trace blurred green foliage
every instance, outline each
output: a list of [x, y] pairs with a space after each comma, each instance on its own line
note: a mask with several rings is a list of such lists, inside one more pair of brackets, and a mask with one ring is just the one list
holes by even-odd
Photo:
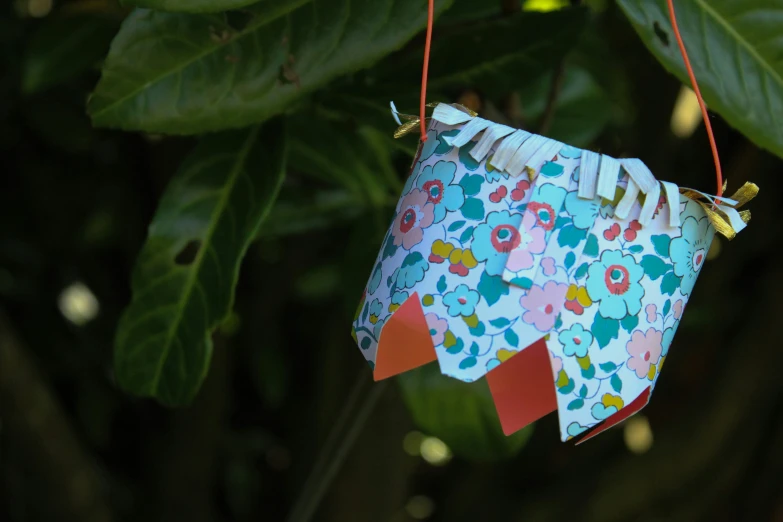
[[[414, 136], [394, 141], [389, 99], [405, 112], [416, 112], [426, 8], [424, 0], [19, 0], [4, 6], [0, 23], [0, 148], [3, 170], [0, 205], [0, 520], [161, 521], [285, 520], [286, 514], [314, 511], [316, 521], [473, 521], [780, 520], [783, 464], [783, 388], [776, 365], [781, 285], [776, 194], [783, 150], [782, 0], [676, 0], [681, 29], [715, 125], [731, 189], [749, 179], [764, 189], [753, 206], [754, 224], [710, 263], [678, 335], [666, 373], [648, 410], [655, 441], [642, 456], [627, 452], [622, 427], [578, 448], [560, 444], [552, 417], [509, 438], [503, 436], [484, 383], [463, 385], [425, 366], [377, 392], [363, 381], [369, 373], [348, 333], [351, 320], [416, 148]], [[428, 98], [469, 104], [487, 118], [538, 131], [580, 147], [642, 158], [660, 177], [713, 193], [711, 160], [703, 127], [676, 138], [670, 124], [684, 73], [663, 1], [439, 0]], [[416, 450], [414, 428], [443, 441], [457, 458], [434, 468]]]

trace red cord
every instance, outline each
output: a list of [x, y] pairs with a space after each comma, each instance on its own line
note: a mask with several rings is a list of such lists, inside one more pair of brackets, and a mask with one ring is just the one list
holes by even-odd
[[420, 104], [420, 122], [421, 142], [427, 142], [425, 114], [426, 106], [426, 96], [428, 72], [432, 35], [434, 16], [434, 0], [429, 0], [428, 11], [428, 18], [423, 67]]
[[716, 196], [722, 196], [723, 184], [723, 179], [721, 166], [718, 151], [706, 106], [699, 89], [697, 81], [686, 51], [684, 43], [677, 24], [673, 0], [667, 0], [670, 18], [673, 30], [684, 61], [685, 66], [698, 101], [709, 138], [716, 170], [717, 187]]

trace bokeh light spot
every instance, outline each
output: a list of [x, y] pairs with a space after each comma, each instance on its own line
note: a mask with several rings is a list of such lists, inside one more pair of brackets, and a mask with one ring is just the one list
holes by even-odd
[[58, 305], [61, 312], [66, 319], [77, 326], [81, 326], [87, 323], [96, 317], [99, 311], [100, 307], [98, 300], [89, 288], [81, 282], [75, 282], [64, 289], [61, 293], [58, 299]]

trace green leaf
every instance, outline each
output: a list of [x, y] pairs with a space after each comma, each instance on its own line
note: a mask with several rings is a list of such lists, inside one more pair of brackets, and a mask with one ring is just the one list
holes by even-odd
[[343, 190], [320, 190], [305, 199], [298, 194], [299, 188], [295, 186], [295, 190], [282, 189], [278, 200], [259, 231], [259, 238], [287, 236], [326, 229], [355, 219], [365, 211], [364, 202], [362, 198], [353, 195]]
[[479, 337], [483, 336], [486, 330], [485, 324], [482, 322], [478, 322], [477, 326], [475, 327], [469, 328], [469, 333], [475, 337]]
[[603, 372], [604, 372], [608, 373], [613, 371], [617, 368], [616, 364], [610, 361], [603, 363], [599, 364], [599, 366]]
[[630, 333], [638, 326], [639, 322], [639, 315], [628, 315], [621, 320], [621, 325], [623, 329]]
[[441, 293], [445, 292], [447, 288], [447, 284], [446, 277], [445, 275], [441, 275], [436, 285], [436, 288], [439, 293]]
[[[406, 43], [426, 24], [426, 5], [418, 0], [384, 0], [380, 2], [352, 2], [348, 0], [266, 0], [245, 9], [249, 15], [242, 28], [229, 25], [230, 20], [220, 15], [171, 13], [137, 9], [126, 19], [112, 45], [104, 66], [102, 78], [88, 103], [88, 110], [96, 126], [172, 134], [192, 134], [244, 126], [265, 120], [286, 110], [299, 99], [338, 76], [366, 67]], [[449, 6], [450, 0], [437, 2], [439, 11]]]
[[[240, 8], [258, 2], [258, 0], [119, 0], [122, 5], [130, 7], [138, 7], [149, 8], [163, 11], [178, 12], [201, 13], [227, 11]], [[277, 0], [264, 0], [268, 2]]]
[[479, 175], [469, 175], [464, 177], [459, 181], [459, 185], [463, 187], [464, 194], [467, 196], [474, 196], [481, 190], [481, 186], [484, 180], [485, 179], [483, 175]]
[[285, 139], [283, 125], [273, 122], [261, 129], [256, 128], [213, 135], [204, 139], [182, 166], [163, 196], [149, 230], [149, 235], [136, 263], [132, 280], [133, 299], [120, 320], [115, 343], [115, 370], [118, 384], [135, 395], [154, 397], [164, 404], [173, 406], [186, 404], [195, 396], [208, 370], [212, 350], [211, 333], [230, 313], [241, 260], [274, 202], [284, 177]]
[[581, 369], [581, 375], [586, 379], [593, 379], [595, 376], [596, 370], [594, 365], [590, 364], [587, 368]]
[[[589, 10], [582, 8], [573, 8], [546, 13], [521, 13], [453, 26], [450, 31], [442, 31], [433, 41], [429, 73], [429, 87], [434, 90], [455, 87], [462, 88], [480, 82], [487, 96], [503, 95], [519, 87], [518, 77], [509, 71], [523, 70], [526, 78], [537, 78], [553, 68], [576, 44], [587, 23]], [[386, 92], [398, 91], [401, 85], [419, 84], [421, 68], [421, 48], [417, 47], [413, 50], [384, 63], [373, 79], [375, 84], [388, 86]]]
[[673, 271], [670, 271], [665, 274], [662, 279], [661, 284], [661, 292], [667, 295], [672, 296], [675, 292], [681, 285], [681, 278], [675, 275]]
[[668, 298], [664, 304], [663, 310], [662, 312], [664, 316], [667, 316], [669, 313], [671, 309], [671, 300], [669, 299]]
[[[584, 263], [579, 266], [574, 274], [574, 276], [575, 280], [579, 280], [586, 276], [589, 267], [588, 263]], [[591, 236], [594, 237], [596, 236]]]
[[458, 230], [463, 227], [466, 223], [466, 221], [454, 221], [448, 228], [448, 232], [453, 232]]
[[502, 317], [498, 317], [500, 318], [493, 319], [488, 322], [492, 325], [492, 326], [497, 328], [501, 328], [509, 324], [510, 324], [510, 320], [506, 318]]
[[644, 255], [640, 263], [643, 268], [645, 273], [650, 279], [655, 280], [661, 277], [661, 276], [672, 268], [669, 264], [665, 263], [661, 258], [655, 255]]
[[[676, 3], [678, 23], [701, 91], [709, 108], [719, 113], [731, 124], [759, 145], [783, 156], [783, 74], [783, 40], [777, 37], [783, 12], [783, 4], [778, 0], [684, 0]], [[669, 20], [668, 11], [664, 0], [617, 0], [645, 44], [662, 64], [685, 84], [690, 85]]]
[[564, 261], [564, 265], [567, 270], [571, 268], [574, 264], [576, 260], [575, 252], [571, 251], [567, 253]]
[[362, 201], [359, 206], [374, 208], [394, 205], [403, 187], [392, 165], [392, 151], [389, 144], [381, 137], [379, 131], [364, 127], [357, 129], [346, 122], [330, 119], [318, 113], [312, 114], [308, 113], [290, 117], [290, 162], [292, 169], [306, 174], [320, 181], [340, 186]]
[[463, 216], [468, 219], [479, 221], [484, 219], [485, 211], [482, 200], [476, 198], [468, 197], [465, 201], [460, 210]]
[[588, 235], [587, 241], [585, 247], [583, 251], [584, 255], [595, 258], [599, 255], [598, 254], [599, 250], [597, 237], [592, 233]]
[[459, 239], [460, 243], [466, 243], [472, 236], [475, 227], [472, 226], [467, 228], [461, 234]]
[[620, 393], [622, 390], [623, 385], [622, 382], [621, 378], [619, 377], [617, 373], [615, 373], [610, 379], [610, 383], [612, 387], [615, 392]]
[[532, 432], [532, 425], [508, 437], [503, 434], [491, 395], [485, 378], [471, 384], [441, 375], [437, 364], [430, 364], [402, 374], [398, 379], [405, 402], [412, 415], [414, 422], [423, 432], [441, 438], [458, 456], [475, 461], [492, 461], [512, 457], [524, 447]]
[[98, 65], [100, 61], [108, 52], [110, 43], [117, 31], [118, 23], [110, 18], [97, 16], [65, 16], [56, 14], [46, 18], [41, 24], [31, 38], [24, 57], [22, 73], [22, 91], [26, 94], [32, 94], [60, 84]]
[[[566, 69], [563, 81], [563, 86], [558, 95], [551, 126], [547, 134], [554, 139], [579, 147], [587, 147], [606, 128], [612, 117], [612, 102], [604, 91], [586, 70], [574, 66]], [[521, 106], [525, 108], [525, 115], [533, 126], [538, 125], [545, 109], [552, 80], [550, 75], [545, 75], [526, 85], [519, 93]]]
[[472, 356], [469, 356], [464, 359], [460, 362], [459, 367], [461, 369], [465, 369], [470, 368], [476, 365], [477, 361], [476, 357]]
[[580, 397], [584, 398], [587, 396], [588, 390], [585, 384], [583, 384], [580, 389], [579, 394]]
[[638, 245], [633, 245], [628, 248], [629, 251], [636, 254], [641, 253], [644, 249], [643, 245], [640, 245], [636, 244]]
[[669, 250], [671, 239], [670, 235], [664, 234], [659, 235], [655, 235], [651, 236], [651, 241], [652, 241], [655, 252], [662, 257], [669, 257]]
[[567, 409], [572, 411], [575, 410], [581, 409], [584, 405], [584, 400], [580, 398], [572, 401], [567, 405]]
[[461, 352], [464, 347], [464, 341], [460, 338], [455, 338], [455, 342], [453, 345], [447, 346], [444, 344], [447, 348], [447, 352], [450, 354], [457, 354]]
[[518, 335], [511, 329], [507, 329], [504, 333], [504, 339], [510, 346], [514, 347], [518, 347], [519, 341]]
[[620, 321], [616, 319], [608, 319], [603, 317], [599, 314], [596, 314], [592, 325], [591, 330], [600, 348], [606, 347], [612, 339], [617, 339], [619, 334]]
[[509, 284], [504, 281], [501, 276], [492, 276], [483, 271], [476, 289], [484, 298], [490, 306], [493, 305], [500, 300], [501, 296], [509, 294]]

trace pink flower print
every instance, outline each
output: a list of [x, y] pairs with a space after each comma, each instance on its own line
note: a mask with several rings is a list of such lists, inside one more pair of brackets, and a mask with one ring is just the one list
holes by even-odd
[[546, 257], [541, 260], [541, 266], [543, 270], [544, 275], [551, 276], [555, 274], [557, 269], [555, 263], [555, 259], [551, 257]]
[[657, 306], [653, 303], [647, 305], [645, 309], [647, 317], [647, 321], [650, 323], [656, 322], [655, 321], [657, 317]]
[[402, 201], [398, 215], [395, 218], [392, 231], [394, 245], [398, 246], [402, 245], [404, 249], [409, 250], [423, 240], [423, 230], [430, 226], [433, 222], [434, 218], [434, 205], [428, 201], [429, 195], [427, 192], [417, 189], [413, 189], [410, 193], [406, 195]]
[[640, 330], [635, 331], [626, 346], [627, 351], [631, 357], [627, 361], [628, 368], [635, 372], [638, 378], [647, 378], [652, 366], [658, 363], [662, 354], [662, 340], [663, 332], [650, 328], [645, 333]]
[[448, 329], [448, 323], [446, 319], [439, 318], [435, 313], [427, 313], [425, 317], [434, 346], [439, 346], [444, 342], [445, 334]]
[[553, 372], [553, 376], [556, 381], [559, 373], [563, 368], [563, 363], [562, 358], [555, 356], [550, 350], [549, 352], [550, 360], [550, 364]]
[[549, 332], [553, 327], [557, 316], [565, 300], [566, 293], [568, 289], [568, 285], [564, 284], [559, 284], [554, 281], [549, 281], [542, 287], [533, 285], [525, 296], [520, 299], [520, 304], [526, 311], [522, 317], [524, 322], [532, 325], [541, 332]]
[[546, 246], [545, 233], [544, 229], [536, 225], [537, 221], [536, 215], [527, 211], [523, 217], [519, 231], [519, 243], [514, 250], [510, 253], [506, 263], [506, 268], [513, 272], [516, 272], [533, 267], [534, 262], [533, 255], [543, 253]]
[[684, 308], [684, 304], [682, 299], [676, 301], [673, 307], [673, 310], [675, 319], [679, 320], [681, 318]]

